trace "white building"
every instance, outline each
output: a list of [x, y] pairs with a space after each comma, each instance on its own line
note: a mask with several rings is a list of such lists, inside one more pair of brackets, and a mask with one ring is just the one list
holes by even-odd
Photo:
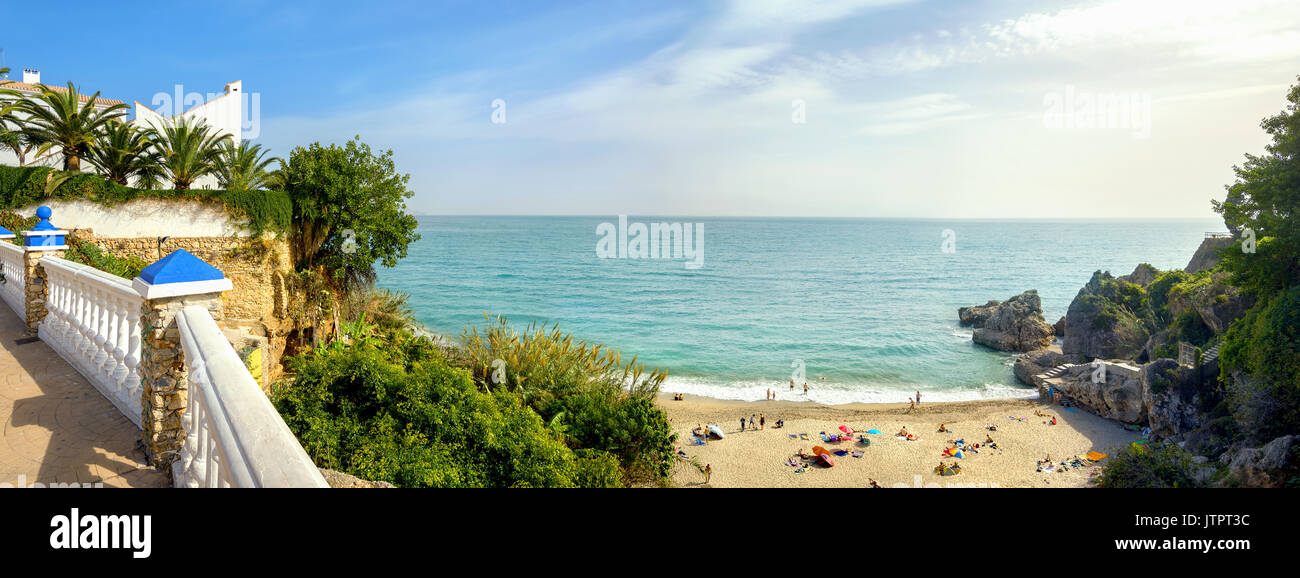
[[[221, 134], [230, 135], [236, 145], [240, 144], [245, 111], [241, 80], [225, 84], [222, 94], [210, 94], [205, 97], [197, 93], [184, 93], [178, 86], [174, 93], [156, 93], [151, 102], [157, 109], [151, 109], [138, 101], [134, 101], [134, 115], [123, 117], [129, 122], [142, 128], [146, 127], [161, 128], [165, 123], [182, 117], [191, 120], [201, 120]], [[11, 82], [3, 86], [7, 89], [13, 89], [24, 94], [39, 95], [41, 82], [39, 70], [24, 69], [22, 82]], [[38, 159], [33, 159], [30, 154], [25, 160], [27, 166], [46, 166], [62, 168], [62, 155], [54, 148], [50, 153]], [[0, 164], [19, 165], [18, 158], [10, 149], [0, 150]], [[207, 176], [194, 183], [193, 188], [214, 188], [218, 185], [215, 177]], [[125, 103], [121, 100], [97, 98], [94, 105], [101, 110], [114, 105]], [[88, 172], [96, 170], [83, 159], [82, 170]], [[49, 86], [52, 91], [65, 92], [67, 87]], [[93, 91], [88, 94], [81, 94], [81, 102], [88, 102]]]

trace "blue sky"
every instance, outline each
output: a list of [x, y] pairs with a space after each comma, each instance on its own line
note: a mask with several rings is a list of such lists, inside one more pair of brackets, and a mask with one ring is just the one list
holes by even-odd
[[[904, 0], [703, 0], [688, 2], [204, 2], [201, 10], [142, 3], [114, 8], [114, 22], [148, 22], [139, 32], [124, 24], [80, 27], [77, 43], [51, 41], [51, 23], [65, 19], [54, 2], [9, 6], [0, 39], [9, 68], [40, 67], [45, 83], [73, 82], [111, 98], [147, 102], [160, 91], [216, 92], [236, 78], [260, 98], [260, 137], [277, 155], [310, 141], [341, 142], [356, 133], [376, 147], [392, 148], [417, 193], [410, 207], [422, 213], [843, 216], [944, 218], [967, 217], [1211, 217], [1209, 203], [1232, 178], [1231, 166], [1266, 143], [1257, 121], [1282, 109], [1286, 87], [1300, 74], [1300, 3], [1288, 0], [1094, 0], [1081, 2]], [[1094, 114], [1102, 101], [1127, 105], [1117, 115]], [[491, 123], [495, 99], [505, 101], [505, 124]]]

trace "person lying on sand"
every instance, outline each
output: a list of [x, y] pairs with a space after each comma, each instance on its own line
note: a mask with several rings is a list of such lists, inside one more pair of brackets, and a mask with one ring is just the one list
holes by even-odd
[[946, 428], [946, 424], [941, 424], [939, 427], [938, 432], [941, 433], [952, 433]]
[[871, 488], [881, 488], [881, 487], [874, 479], [868, 478], [868, 482], [869, 482]]
[[906, 437], [910, 436], [911, 435], [907, 430], [905, 425], [898, 433], [897, 436]]
[[997, 426], [993, 424], [986, 424], [985, 427], [988, 431], [991, 431], [996, 432], [997, 430]]
[[784, 424], [784, 423], [782, 419], [778, 419], [775, 425], [776, 428], [782, 428]]

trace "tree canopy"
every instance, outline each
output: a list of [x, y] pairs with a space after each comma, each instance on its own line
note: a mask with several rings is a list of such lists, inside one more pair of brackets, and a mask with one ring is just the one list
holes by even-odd
[[297, 227], [296, 256], [299, 269], [320, 270], [338, 287], [361, 287], [373, 281], [375, 262], [391, 268], [407, 254], [408, 245], [418, 239], [416, 219], [405, 211], [405, 200], [414, 194], [407, 188], [410, 175], [397, 173], [391, 149], [377, 154], [357, 136], [343, 146], [314, 144], [294, 149], [280, 171], [282, 181], [294, 202], [294, 222]]

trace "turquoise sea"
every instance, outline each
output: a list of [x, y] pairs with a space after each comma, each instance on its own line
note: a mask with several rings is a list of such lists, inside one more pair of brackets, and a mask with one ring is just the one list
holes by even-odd
[[[725, 399], [763, 400], [766, 388], [776, 388], [782, 399], [806, 399], [826, 403], [902, 401], [919, 389], [932, 401], [1033, 395], [1012, 376], [1013, 356], [972, 344], [969, 330], [957, 326], [957, 308], [1038, 289], [1048, 323], [1054, 323], [1097, 268], [1125, 275], [1143, 261], [1162, 269], [1184, 268], [1206, 232], [1224, 229], [1216, 220], [1138, 221], [1019, 221], [628, 217], [629, 223], [675, 222], [703, 227], [702, 267], [686, 268], [687, 259], [598, 258], [598, 229], [603, 222], [618, 228], [619, 217], [508, 217], [442, 216], [420, 218], [420, 239], [396, 268], [380, 270], [380, 285], [409, 292], [418, 319], [432, 331], [456, 338], [468, 324], [483, 324], [483, 311], [506, 315], [514, 324], [553, 323], [580, 337], [612, 346], [670, 373], [664, 389]], [[802, 360], [811, 395], [791, 394], [787, 385]]]

